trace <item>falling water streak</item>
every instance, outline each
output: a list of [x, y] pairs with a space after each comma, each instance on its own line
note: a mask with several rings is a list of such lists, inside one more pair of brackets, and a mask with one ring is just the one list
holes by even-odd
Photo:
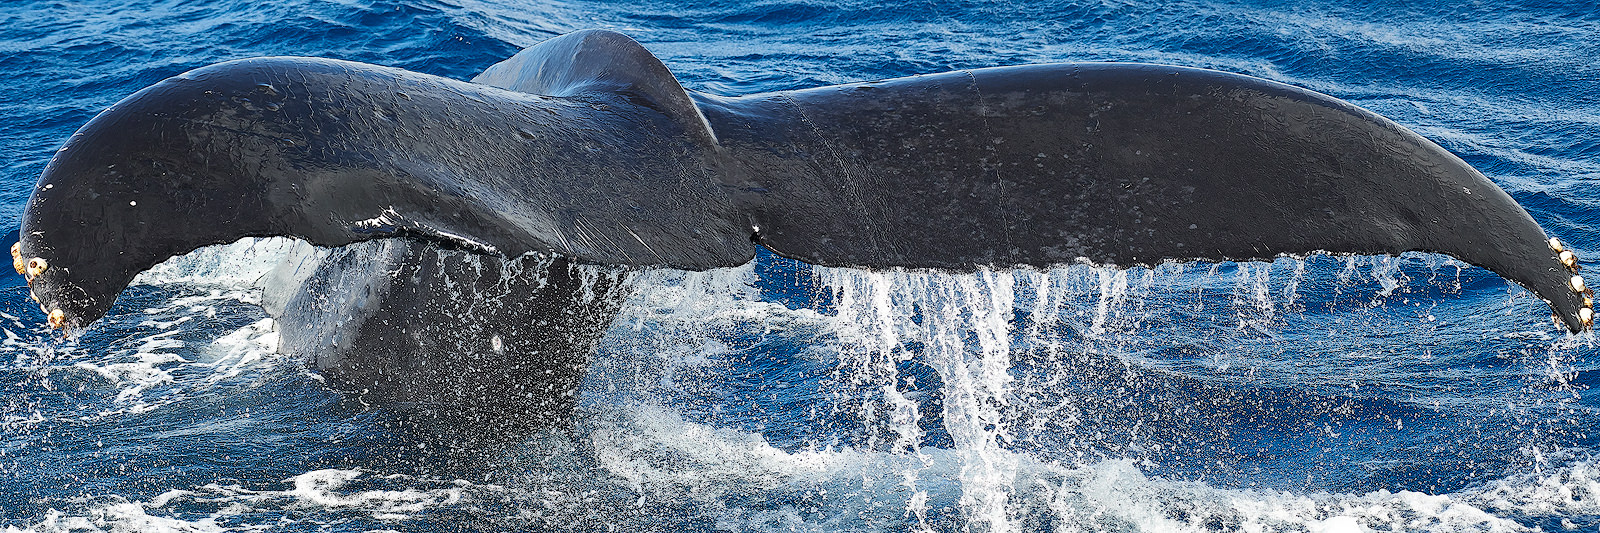
[[[1086, 279], [1082, 268], [1053, 268], [1046, 273], [1040, 286], [1049, 287], [1044, 294], [1051, 296], [1048, 300], [1042, 297], [1038, 299], [1041, 303], [1034, 306], [1030, 321], [1040, 328], [1078, 325], [1073, 320], [1087, 315], [1082, 303], [1089, 300], [1091, 293], [1099, 290], [1098, 271], [1094, 272], [1096, 279], [1094, 283], [1089, 283]], [[1051, 356], [1058, 357], [1065, 354], [1067, 347], [1062, 345], [1056, 335], [1046, 335], [1050, 343], [1046, 348]]]
[[1265, 326], [1274, 317], [1274, 306], [1270, 293], [1270, 275], [1273, 265], [1269, 263], [1249, 262], [1237, 263], [1237, 274], [1233, 301], [1238, 319], [1241, 328], [1251, 325]]
[[[910, 493], [905, 513], [916, 519], [920, 530], [932, 531], [926, 520], [929, 496], [926, 490], [919, 489], [919, 476], [930, 460], [919, 450], [924, 435], [920, 425], [922, 417], [918, 404], [899, 390], [900, 379], [897, 363], [913, 356], [902, 347], [901, 331], [909, 328], [913, 310], [905, 303], [909, 299], [907, 278], [914, 275], [899, 271], [871, 272], [815, 267], [812, 273], [831, 291], [835, 302], [834, 331], [839, 340], [838, 354], [841, 378], [851, 384], [865, 385], [882, 393], [882, 406], [876, 405], [871, 398], [862, 398], [858, 413], [864, 425], [870, 428], [877, 424], [880, 409], [888, 416], [883, 421], [894, 436], [888, 448], [890, 452], [916, 455], [921, 461], [922, 468], [909, 468], [902, 471], [900, 485]], [[876, 431], [869, 435], [868, 447], [877, 446]]]
[[[905, 423], [918, 418], [914, 402], [909, 402], [897, 389], [898, 374], [896, 366], [901, 348], [896, 333], [896, 318], [890, 294], [895, 290], [895, 272], [881, 273], [862, 273], [857, 278], [858, 283], [832, 285], [837, 306], [837, 317], [842, 327], [836, 330], [840, 332], [840, 361], [850, 365], [845, 378], [855, 385], [878, 385], [884, 395], [885, 409], [889, 414], [890, 428], [898, 435], [891, 449], [915, 452], [921, 433], [915, 425]], [[858, 416], [869, 423], [876, 421], [880, 406], [869, 399], [860, 403]], [[876, 445], [877, 435], [869, 435], [869, 447]]]
[[1348, 286], [1352, 283], [1357, 273], [1358, 259], [1356, 256], [1345, 256], [1345, 267], [1340, 270], [1336, 277], [1340, 285]]
[[1059, 352], [1060, 343], [1051, 336], [1045, 335], [1048, 328], [1055, 325], [1061, 304], [1057, 299], [1057, 294], [1063, 291], [1052, 291], [1052, 278], [1049, 274], [1033, 270], [1022, 270], [1017, 273], [1021, 278], [1020, 285], [1033, 288], [1033, 296], [1028, 305], [1028, 322], [1021, 339], [1032, 341], [1036, 339], [1043, 343], [1035, 349], [1051, 354]]
[[[917, 453], [921, 436], [916, 405], [899, 392], [896, 363], [911, 355], [902, 350], [907, 340], [922, 344], [924, 361], [937, 372], [943, 384], [943, 423], [961, 460], [960, 477], [962, 492], [960, 503], [972, 526], [989, 531], [1012, 531], [1016, 528], [1006, 511], [1016, 472], [1016, 460], [1002, 445], [1011, 438], [1004, 415], [1011, 386], [1011, 319], [1015, 306], [1015, 277], [1009, 272], [982, 271], [972, 275], [893, 272], [870, 273], [818, 268], [817, 277], [834, 292], [838, 311], [836, 318], [841, 341], [840, 368], [855, 380], [870, 380], [883, 391], [889, 426], [896, 435], [892, 451]], [[916, 490], [916, 472], [908, 472], [902, 485], [913, 491], [906, 510], [924, 526], [926, 493]], [[861, 413], [871, 424], [878, 413], [875, 408], [863, 408]], [[1113, 276], [1122, 280], [1113, 286], [1126, 286], [1125, 277]]]
[[1026, 325], [1018, 339], [1022, 344], [1016, 348], [1038, 354], [1048, 359], [1055, 359], [1063, 356], [1067, 347], [1056, 331], [1070, 320], [1066, 313], [1078, 314], [1075, 303], [1083, 301], [1082, 294], [1075, 290], [1071, 274], [1067, 268], [1056, 268], [1045, 271], [1020, 270], [1013, 274], [1019, 277], [1018, 285], [1031, 288], [1033, 292], [1031, 300], [1024, 302]]
[[1383, 289], [1377, 293], [1377, 297], [1387, 297], [1392, 295], [1394, 291], [1407, 281], [1406, 277], [1399, 271], [1402, 261], [1399, 257], [1385, 256], [1374, 256], [1370, 260], [1372, 278], [1380, 283]]
[[1128, 292], [1128, 271], [1109, 268], [1099, 268], [1095, 270], [1099, 277], [1100, 296], [1097, 305], [1094, 319], [1089, 330], [1092, 336], [1101, 337], [1107, 333], [1106, 326], [1108, 319], [1112, 317], [1112, 312], [1119, 309]]
[[1283, 288], [1282, 294], [1284, 299], [1283, 308], [1287, 310], [1293, 306], [1298, 296], [1298, 287], [1305, 275], [1305, 269], [1306, 263], [1305, 259], [1297, 258], [1288, 259], [1293, 262], [1293, 272]]
[[[1100, 269], [1085, 265], [1058, 267], [1043, 271], [1025, 269], [1015, 272], [1017, 286], [1032, 289], [1032, 299], [1018, 299], [1016, 304], [1023, 312], [1019, 315], [1026, 325], [1015, 339], [1013, 349], [1016, 354], [1046, 368], [1072, 368], [1089, 355], [1091, 345], [1073, 339], [1071, 332], [1086, 329], [1091, 301], [1098, 305]], [[1075, 372], [1045, 371], [1030, 372], [1018, 391], [1011, 394], [1021, 402], [1012, 411], [1029, 413], [1012, 421], [1014, 428], [1030, 435], [1042, 435], [1053, 431], [1073, 435], [1083, 418], [1082, 406], [1070, 392], [1077, 377]], [[1048, 391], [1043, 400], [1036, 392]]]
[[947, 341], [930, 343], [930, 359], [946, 380], [947, 392], [954, 377], [956, 391], [955, 402], [947, 395], [945, 405], [945, 420], [953, 442], [964, 454], [962, 503], [979, 525], [987, 524], [989, 531], [1002, 532], [1016, 530], [1006, 514], [1006, 504], [1016, 473], [1016, 460], [1001, 448], [1001, 441], [1010, 439], [1010, 433], [1002, 416], [1012, 378], [1010, 374], [1010, 337], [1008, 321], [1013, 309], [1014, 281], [1010, 274], [982, 271], [975, 277], [966, 276], [939, 285], [953, 289], [948, 297], [931, 304], [944, 304], [938, 314], [957, 319], [964, 315], [978, 343], [978, 361], [971, 361], [960, 335], [926, 320], [929, 335]]

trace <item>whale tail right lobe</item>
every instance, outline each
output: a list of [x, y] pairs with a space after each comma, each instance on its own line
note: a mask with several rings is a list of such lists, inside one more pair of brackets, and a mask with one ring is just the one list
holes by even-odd
[[727, 155], [723, 183], [759, 231], [758, 241], [780, 255], [829, 266], [971, 269], [975, 266], [1047, 265], [1085, 261], [1097, 264], [1138, 265], [1173, 260], [1268, 260], [1284, 254], [1396, 254], [1408, 251], [1443, 252], [1522, 284], [1550, 303], [1573, 332], [1586, 328], [1592, 316], [1586, 295], [1533, 219], [1502, 190], [1445, 149], [1382, 117], [1331, 97], [1266, 80], [1207, 70], [1139, 64], [1057, 64], [994, 68], [734, 98], [697, 96]]

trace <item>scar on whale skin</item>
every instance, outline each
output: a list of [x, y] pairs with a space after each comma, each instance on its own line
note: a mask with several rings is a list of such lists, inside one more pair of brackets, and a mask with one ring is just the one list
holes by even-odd
[[[245, 237], [291, 236], [324, 248], [395, 236], [416, 244], [382, 255], [393, 266], [430, 256], [414, 247], [452, 249], [494, 258], [498, 268], [519, 268], [525, 253], [547, 253], [564, 259], [517, 270], [527, 276], [560, 275], [573, 263], [700, 270], [748, 263], [759, 244], [782, 256], [829, 267], [960, 269], [1077, 263], [1128, 266], [1192, 260], [1270, 260], [1281, 255], [1443, 252], [1529, 288], [1574, 333], [1592, 327], [1592, 291], [1584, 284], [1576, 255], [1545, 233], [1510, 196], [1456, 156], [1392, 121], [1333, 97], [1263, 79], [1209, 70], [1149, 64], [1065, 63], [987, 68], [799, 90], [726, 97], [686, 90], [657, 58], [621, 33], [591, 30], [556, 37], [498, 63], [468, 82], [362, 63], [301, 57], [250, 58], [196, 69], [141, 90], [98, 115], [71, 137], [48, 164], [27, 205], [13, 258], [55, 326], [79, 329], [100, 318], [137, 273], [171, 256]], [[418, 347], [370, 326], [391, 359], [425, 358]], [[425, 295], [443, 267], [421, 270], [393, 294]], [[530, 343], [496, 333], [499, 357], [528, 357]], [[572, 295], [551, 293], [522, 312], [548, 313]], [[451, 319], [388, 313], [389, 329], [402, 332], [411, 321]], [[402, 376], [404, 364], [386, 370], [362, 375]], [[591, 321], [578, 321], [582, 335], [597, 335]]]

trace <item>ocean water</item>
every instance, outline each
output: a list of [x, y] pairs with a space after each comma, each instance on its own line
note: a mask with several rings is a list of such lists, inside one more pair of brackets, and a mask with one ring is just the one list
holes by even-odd
[[[15, 274], [0, 276], [0, 518], [4, 531], [1559, 531], [1600, 529], [1600, 379], [1595, 337], [1556, 331], [1542, 302], [1492, 274], [1442, 256], [1282, 258], [1272, 263], [1188, 263], [1122, 270], [1084, 266], [952, 274], [821, 269], [763, 254], [751, 265], [700, 273], [649, 271], [632, 277], [632, 294], [593, 358], [571, 426], [480, 440], [332, 393], [300, 361], [274, 354], [277, 332], [259, 305], [258, 280], [293, 243], [271, 238], [199, 250], [143, 274], [106, 319], [74, 340], [51, 334]], [[1446, 147], [1483, 171], [1584, 258], [1600, 247], [1600, 9], [1583, 2], [1222, 1], [678, 1], [298, 0], [259, 2], [172, 0], [17, 0], [0, 5], [0, 224], [14, 229], [30, 186], [60, 143], [98, 111], [147, 84], [213, 62], [262, 55], [309, 55], [371, 62], [463, 79], [539, 40], [585, 27], [624, 31], [658, 54], [691, 90], [739, 94], [988, 66], [1075, 60], [1160, 62], [1246, 73], [1328, 93], [1386, 115]]]

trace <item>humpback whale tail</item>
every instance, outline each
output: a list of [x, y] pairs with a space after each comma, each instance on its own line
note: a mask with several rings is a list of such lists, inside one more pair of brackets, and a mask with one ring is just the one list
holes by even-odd
[[398, 235], [509, 257], [545, 250], [585, 262], [701, 269], [741, 264], [753, 258], [752, 240], [784, 256], [822, 265], [956, 269], [1088, 262], [1131, 266], [1179, 259], [1254, 260], [1285, 254], [1439, 252], [1485, 267], [1534, 291], [1573, 332], [1590, 327], [1594, 311], [1573, 260], [1503, 191], [1454, 155], [1389, 120], [1334, 98], [1276, 82], [1208, 70], [1141, 64], [1055, 64], [992, 68], [729, 98], [686, 91], [659, 60], [622, 34], [589, 30], [552, 39], [491, 68], [471, 83], [360, 63], [308, 58], [260, 58], [212, 65], [157, 83], [107, 109], [72, 136], [41, 175], [26, 209], [15, 257], [53, 323], [82, 327], [101, 316], [135, 274], [167, 257], [249, 236], [290, 235], [324, 247]]

